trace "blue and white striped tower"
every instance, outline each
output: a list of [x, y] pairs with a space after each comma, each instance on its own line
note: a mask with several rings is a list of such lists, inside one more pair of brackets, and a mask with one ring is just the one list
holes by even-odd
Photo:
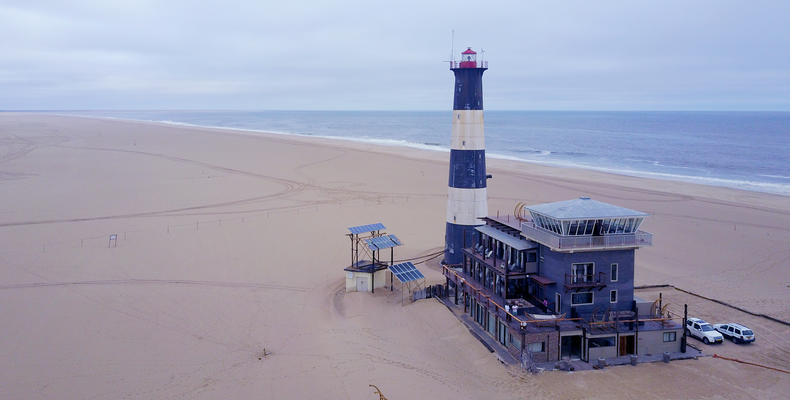
[[476, 241], [477, 233], [474, 228], [485, 223], [480, 218], [487, 216], [487, 206], [482, 83], [482, 76], [488, 65], [476, 60], [476, 52], [468, 48], [462, 54], [461, 62], [451, 61], [451, 68], [455, 76], [455, 83], [449, 180], [448, 203], [447, 207], [444, 264], [461, 264], [463, 260], [462, 249], [465, 245], [470, 246]]

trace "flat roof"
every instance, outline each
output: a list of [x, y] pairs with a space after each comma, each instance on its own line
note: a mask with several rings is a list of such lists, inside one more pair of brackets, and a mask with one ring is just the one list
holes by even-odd
[[544, 286], [555, 284], [556, 282], [548, 278], [535, 274], [530, 274], [529, 277], [539, 284], [539, 285]]
[[476, 227], [476, 230], [497, 240], [504, 243], [517, 250], [524, 250], [537, 247], [536, 243], [520, 238], [513, 236], [488, 225], [485, 225]]
[[545, 216], [557, 219], [581, 219], [604, 218], [635, 217], [643, 217], [648, 216], [648, 214], [638, 211], [606, 203], [590, 199], [589, 197], [581, 197], [576, 199], [547, 203], [526, 207], [529, 211], [541, 214]]

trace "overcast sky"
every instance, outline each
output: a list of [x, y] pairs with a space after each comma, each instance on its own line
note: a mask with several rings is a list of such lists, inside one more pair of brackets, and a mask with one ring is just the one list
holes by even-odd
[[452, 76], [447, 64], [454, 28], [456, 54], [466, 47], [483, 48], [490, 67], [484, 78], [485, 108], [495, 110], [790, 110], [790, 0], [762, 1], [495, 1], [453, 2], [397, 0], [336, 1], [262, 0], [240, 1], [67, 1], [3, 0], [0, 4], [0, 109], [222, 109], [443, 110], [451, 108]]

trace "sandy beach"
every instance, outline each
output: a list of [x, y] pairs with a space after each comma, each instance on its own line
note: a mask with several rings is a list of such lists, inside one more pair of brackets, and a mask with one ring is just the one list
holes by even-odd
[[[126, 121], [23, 113], [0, 113], [0, 350], [0, 399], [225, 399], [375, 399], [369, 384], [377, 385], [389, 399], [638, 398], [785, 398], [790, 391], [790, 375], [712, 358], [575, 373], [553, 372], [531, 375], [501, 365], [442, 304], [429, 299], [402, 306], [399, 292], [344, 293], [344, 268], [350, 262], [346, 227], [380, 221], [405, 242], [396, 259], [437, 252], [444, 244], [448, 153], [352, 142]], [[652, 214], [641, 228], [654, 234], [654, 245], [637, 251], [636, 285], [669, 284], [783, 320], [790, 320], [790, 197], [722, 188], [488, 159], [490, 214], [510, 215], [516, 202], [538, 203], [587, 196]], [[750, 346], [725, 345], [702, 349], [790, 371], [790, 328], [668, 289], [664, 294], [674, 308], [688, 302], [690, 313], [719, 323], [739, 319], [756, 330], [757, 342]], [[437, 260], [419, 266], [430, 282], [443, 282]], [[659, 290], [648, 290], [643, 297], [656, 297]]]

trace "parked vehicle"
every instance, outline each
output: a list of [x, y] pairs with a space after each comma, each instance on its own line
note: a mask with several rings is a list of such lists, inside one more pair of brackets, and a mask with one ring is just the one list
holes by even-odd
[[696, 337], [697, 339], [702, 340], [705, 344], [718, 343], [723, 343], [723, 338], [722, 334], [716, 331], [713, 326], [701, 319], [697, 318], [688, 318], [686, 325], [686, 333], [690, 336]]
[[745, 326], [735, 323], [728, 323], [726, 324], [714, 324], [715, 329], [729, 339], [736, 343], [750, 343], [755, 341], [755, 336], [752, 330]]

